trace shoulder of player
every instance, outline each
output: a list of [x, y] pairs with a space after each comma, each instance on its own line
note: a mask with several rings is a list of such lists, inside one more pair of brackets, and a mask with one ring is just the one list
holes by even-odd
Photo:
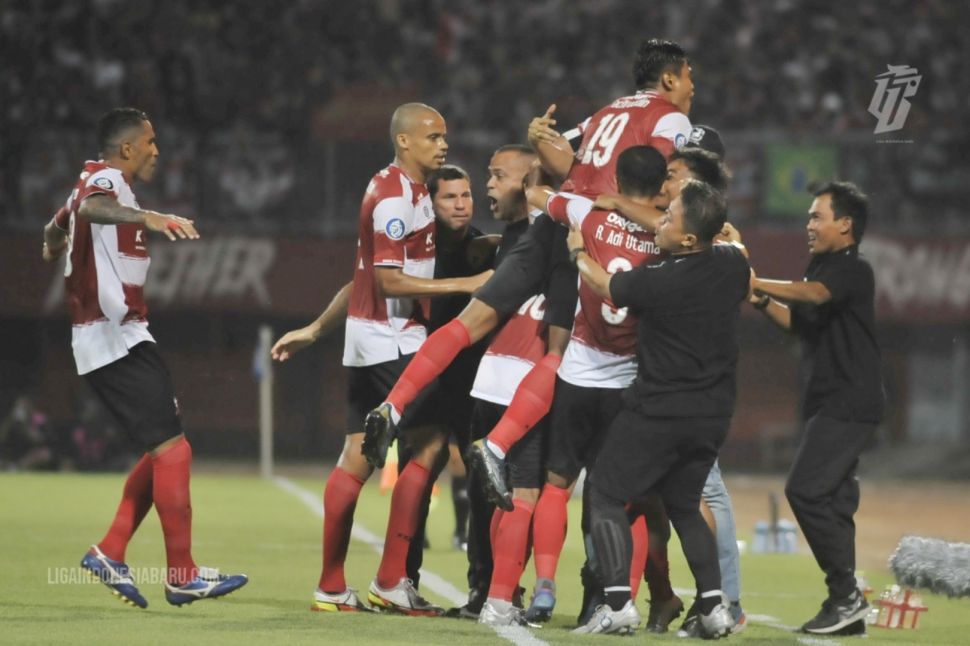
[[394, 197], [408, 197], [412, 190], [412, 183], [399, 167], [392, 164], [377, 172], [372, 177], [367, 189], [367, 193], [372, 195], [379, 200]]
[[116, 192], [126, 184], [123, 174], [120, 170], [109, 166], [102, 162], [88, 161], [85, 165], [83, 170], [80, 176], [80, 180], [84, 182], [84, 187], [96, 187], [108, 191]]

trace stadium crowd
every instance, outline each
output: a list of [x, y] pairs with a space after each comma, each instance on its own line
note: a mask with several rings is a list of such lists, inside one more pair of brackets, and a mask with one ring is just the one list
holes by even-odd
[[[868, 155], [843, 154], [842, 165], [862, 166], [869, 176], [891, 176], [884, 201], [897, 227], [911, 227], [931, 216], [947, 231], [967, 229], [956, 207], [965, 195], [967, 168], [952, 163], [967, 144], [968, 130], [961, 116], [970, 93], [967, 44], [948, 25], [966, 23], [967, 5], [937, 1], [918, 3], [865, 1], [857, 3], [692, 0], [673, 4], [541, 0], [530, 4], [383, 0], [343, 3], [305, 1], [274, 5], [251, 0], [234, 3], [151, 1], [120, 11], [116, 0], [93, 0], [47, 7], [44, 2], [6, 6], [0, 24], [0, 55], [8, 71], [0, 80], [0, 145], [3, 149], [0, 216], [7, 226], [31, 227], [49, 214], [53, 196], [71, 183], [76, 163], [90, 143], [84, 136], [92, 115], [122, 102], [135, 103], [166, 125], [163, 141], [164, 183], [146, 196], [175, 211], [205, 212], [211, 225], [266, 230], [311, 230], [321, 217], [314, 196], [298, 189], [328, 171], [316, 163], [303, 163], [316, 113], [336, 97], [365, 82], [368, 88], [402, 88], [438, 107], [448, 116], [453, 141], [482, 148], [483, 164], [489, 142], [522, 139], [527, 120], [555, 100], [563, 118], [584, 119], [605, 99], [629, 88], [628, 43], [636, 42], [645, 29], [680, 39], [692, 53], [699, 86], [693, 114], [725, 131], [791, 139], [823, 133], [837, 142], [859, 132], [870, 137], [873, 119], [867, 112], [875, 78], [890, 64], [918, 67], [924, 77], [907, 124], [906, 138], [933, 141], [933, 146], [895, 146], [879, 165]], [[760, 176], [760, 156], [756, 150], [731, 161], [738, 175]], [[118, 29], [107, 33], [98, 26], [111, 19]], [[337, 186], [356, 181], [340, 175]]]

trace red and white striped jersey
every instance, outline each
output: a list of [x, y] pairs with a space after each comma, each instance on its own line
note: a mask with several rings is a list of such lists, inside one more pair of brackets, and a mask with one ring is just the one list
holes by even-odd
[[150, 262], [143, 225], [131, 223], [112, 225], [91, 223], [77, 215], [81, 202], [94, 195], [107, 195], [124, 206], [139, 208], [134, 193], [120, 170], [110, 167], [102, 161], [87, 161], [75, 187], [66, 202], [64, 216], [56, 225], [69, 231], [69, 245], [65, 268], [67, 302], [72, 322], [72, 346], [78, 373], [82, 375], [109, 364], [127, 355], [130, 348], [144, 341], [155, 341], [148, 330], [147, 313], [143, 290]]
[[637, 145], [651, 145], [667, 157], [676, 149], [685, 145], [692, 131], [689, 119], [674, 105], [653, 91], [639, 91], [635, 95], [618, 98], [579, 125], [575, 130], [564, 133], [568, 139], [582, 134], [582, 140], [562, 190], [594, 198], [603, 193], [617, 193], [616, 176], [616, 165], [619, 155], [627, 148]]
[[431, 200], [425, 185], [410, 179], [399, 166], [392, 164], [373, 176], [366, 190], [360, 210], [358, 246], [355, 269], [346, 325], [343, 366], [367, 366], [397, 359], [399, 355], [415, 353], [426, 338], [425, 322], [429, 317], [429, 299], [386, 298], [378, 292], [374, 267], [399, 267], [408, 275], [430, 279], [434, 277], [436, 227]]
[[543, 320], [545, 296], [539, 294], [529, 298], [505, 324], [489, 345], [480, 363], [471, 392], [472, 397], [505, 406], [509, 405], [521, 381], [532, 368], [546, 353], [545, 331], [547, 327]]
[[[564, 380], [580, 387], [625, 388], [633, 382], [637, 374], [636, 353], [636, 319], [626, 308], [618, 309], [598, 295], [584, 281], [580, 280], [577, 310], [569, 344], [557, 374]], [[654, 242], [654, 235], [618, 213], [595, 209], [591, 200], [577, 195], [558, 193], [551, 196], [547, 203], [547, 211], [554, 220], [564, 225], [579, 227], [582, 232], [587, 253], [611, 274], [659, 259], [660, 251]]]

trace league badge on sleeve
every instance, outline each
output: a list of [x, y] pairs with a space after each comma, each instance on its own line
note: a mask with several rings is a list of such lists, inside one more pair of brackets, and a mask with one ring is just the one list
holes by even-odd
[[394, 240], [400, 240], [404, 237], [405, 229], [403, 220], [399, 218], [393, 218], [386, 223], [385, 230], [388, 237]]
[[675, 148], [680, 149], [686, 145], [687, 141], [687, 137], [682, 133], [678, 133], [675, 135], [674, 142]]
[[105, 190], [112, 191], [114, 190], [113, 182], [106, 177], [99, 177], [93, 181], [93, 184], [98, 187]]

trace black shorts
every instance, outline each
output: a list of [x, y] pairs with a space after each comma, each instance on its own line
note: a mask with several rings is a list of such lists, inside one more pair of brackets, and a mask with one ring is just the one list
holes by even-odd
[[[508, 481], [511, 488], [523, 488], [540, 489], [545, 483], [545, 462], [548, 416], [546, 416], [517, 443], [513, 446], [506, 457], [506, 463], [508, 470]], [[495, 427], [508, 407], [479, 399], [474, 399], [474, 407], [472, 413], [472, 438], [476, 440], [484, 437]]]
[[478, 291], [474, 297], [502, 314], [510, 314], [518, 309], [528, 298], [543, 291], [550, 268], [550, 262], [557, 230], [567, 230], [553, 221], [550, 217], [544, 215], [538, 217], [520, 237], [513, 247], [503, 256], [494, 273]]
[[449, 433], [449, 439], [455, 442], [463, 455], [470, 442], [470, 432], [471, 417], [474, 401], [470, 393], [479, 365], [487, 344], [483, 341], [460, 352], [438, 379], [438, 387], [424, 406], [427, 410], [427, 417], [432, 424], [443, 427]]
[[583, 468], [591, 470], [603, 445], [608, 429], [622, 408], [621, 396], [624, 389], [591, 388], [573, 385], [557, 377], [552, 410], [547, 470], [571, 481], [576, 479]]
[[[348, 398], [346, 435], [364, 432], [364, 419], [369, 412], [384, 402], [393, 387], [415, 354], [400, 356], [395, 360], [362, 367], [352, 366], [348, 368]], [[433, 395], [438, 386], [436, 381], [423, 391], [412, 404], [408, 406], [398, 428], [423, 426], [433, 423], [427, 412], [433, 407], [427, 405], [434, 401]]]
[[118, 421], [129, 436], [143, 451], [147, 452], [183, 432], [171, 374], [163, 361], [155, 343], [145, 341], [131, 348], [128, 355], [84, 375], [86, 380], [103, 404]]
[[651, 490], [659, 491], [669, 512], [674, 508], [684, 511], [696, 510], [700, 502], [701, 492], [730, 426], [730, 418], [665, 418], [645, 417], [624, 407], [612, 424], [592, 471], [591, 480], [597, 489], [613, 499], [624, 502], [642, 502]]

